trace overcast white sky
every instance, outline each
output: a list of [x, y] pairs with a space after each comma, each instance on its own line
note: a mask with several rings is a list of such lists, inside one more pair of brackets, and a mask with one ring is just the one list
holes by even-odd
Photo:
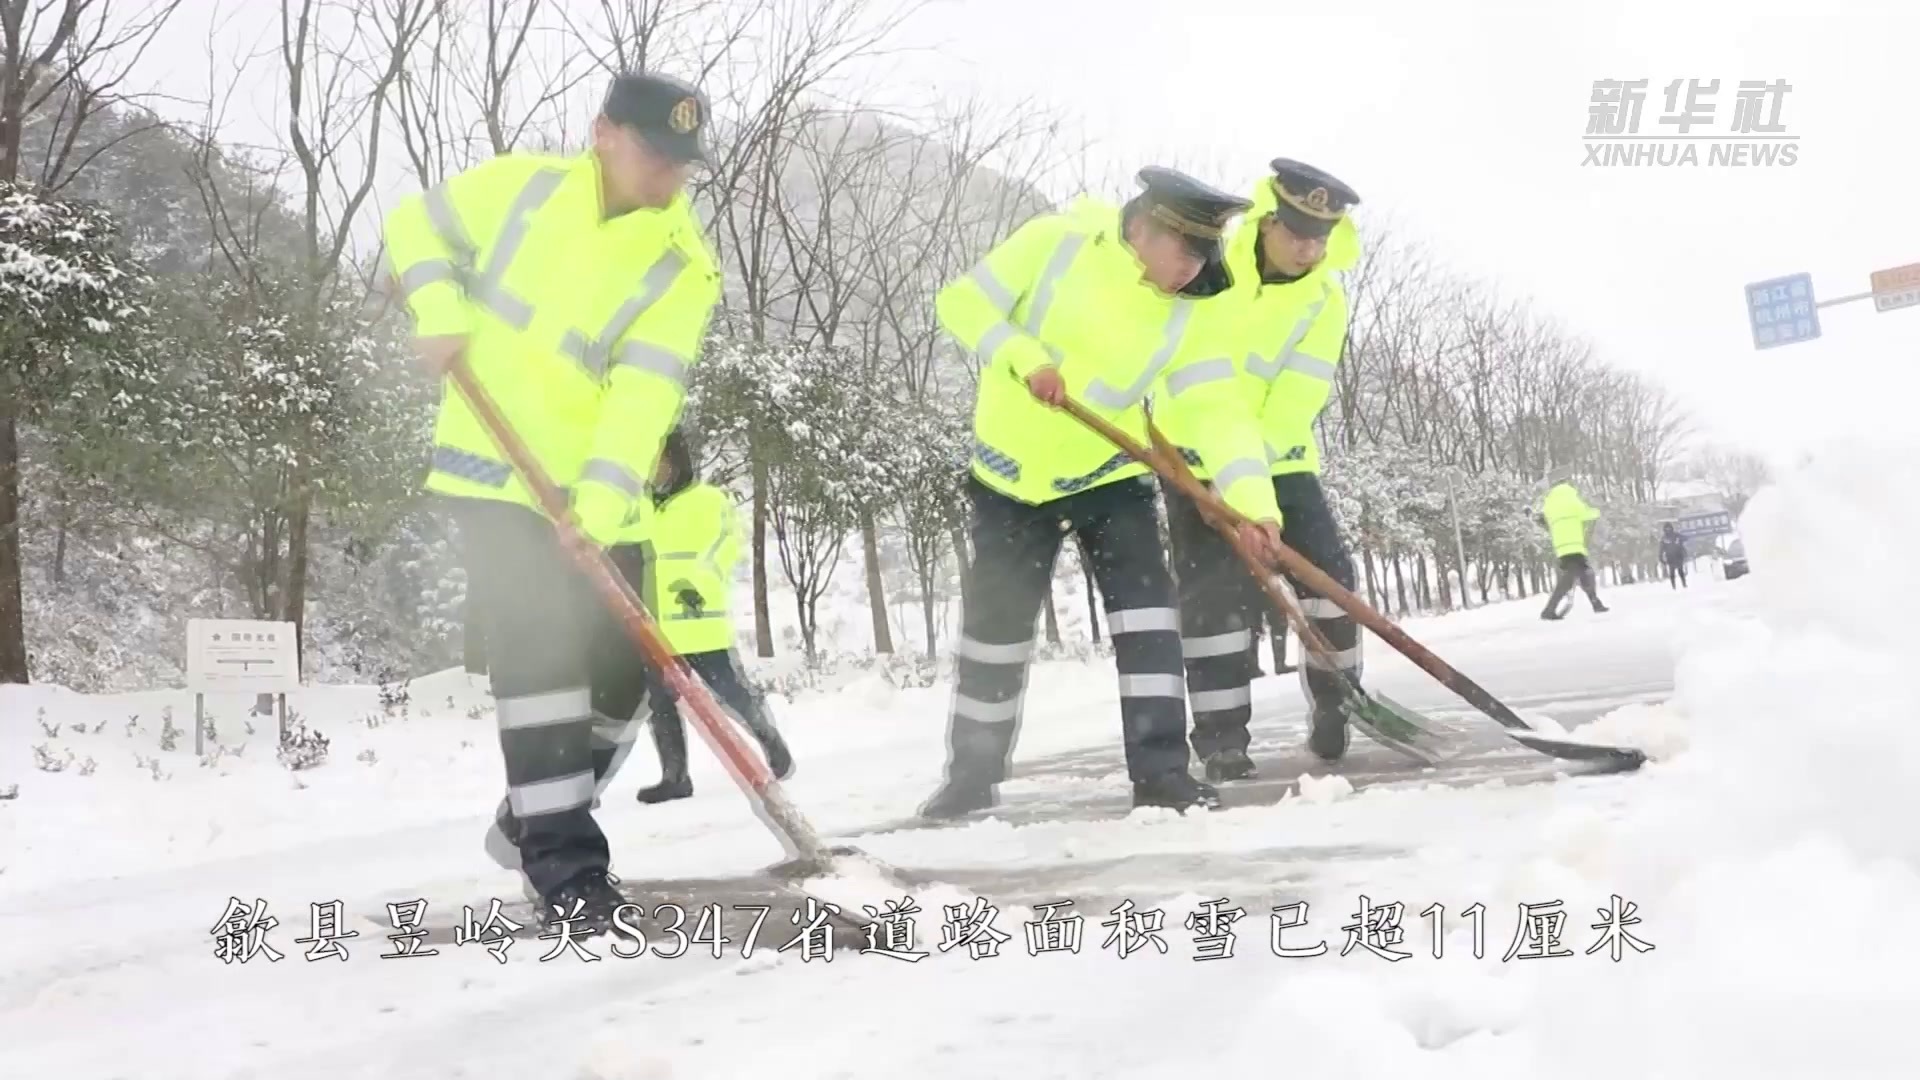
[[[1133, 8], [1114, 0], [946, 0], [916, 16], [910, 38], [941, 50], [894, 69], [924, 91], [1047, 100], [1078, 119], [1122, 171], [1159, 157], [1219, 165], [1213, 180], [1243, 190], [1275, 155], [1311, 160], [1350, 181], [1375, 211], [1426, 242], [1444, 261], [1532, 301], [1596, 343], [1605, 358], [1660, 379], [1698, 420], [1702, 433], [1780, 457], [1868, 428], [1912, 428], [1920, 357], [1920, 308], [1878, 314], [1867, 301], [1822, 310], [1822, 339], [1757, 352], [1746, 322], [1745, 283], [1809, 271], [1822, 299], [1866, 291], [1869, 271], [1920, 261], [1920, 3], [1825, 0], [1817, 16], [1793, 15], [1809, 5], [1761, 0], [1607, 4], [1346, 2], [1336, 15], [1306, 15], [1274, 0], [1192, 0]], [[1662, 134], [1663, 88], [1672, 79], [1721, 80], [1713, 128], [1725, 133], [1740, 80], [1788, 80], [1782, 121], [1799, 140], [1795, 166], [1734, 167], [1695, 167], [1586, 168], [1582, 140], [1595, 79], [1649, 79], [1641, 132]], [[178, 77], [204, 84], [205, 64], [197, 55], [213, 0], [192, 0], [165, 59]], [[268, 21], [279, 5], [259, 0]]]

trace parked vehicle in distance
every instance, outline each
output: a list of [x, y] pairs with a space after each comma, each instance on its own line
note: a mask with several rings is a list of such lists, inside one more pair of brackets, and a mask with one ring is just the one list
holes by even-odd
[[1745, 575], [1750, 571], [1743, 542], [1736, 539], [1730, 543], [1723, 564], [1726, 580], [1733, 580]]

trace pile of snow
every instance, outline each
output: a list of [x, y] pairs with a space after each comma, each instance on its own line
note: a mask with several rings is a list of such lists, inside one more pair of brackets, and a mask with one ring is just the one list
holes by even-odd
[[[1614, 819], [1577, 805], [1540, 823], [1531, 858], [1500, 883], [1508, 901], [1565, 900], [1567, 939], [1578, 953], [1611, 896], [1634, 904], [1651, 951], [1625, 950], [1618, 964], [1585, 956], [1527, 964], [1448, 962], [1406, 972], [1311, 972], [1277, 981], [1272, 996], [1247, 1010], [1288, 1016], [1287, 1067], [1305, 1076], [1369, 1076], [1408, 1066], [1427, 1076], [1620, 1075], [1910, 1076], [1896, 1033], [1920, 1005], [1920, 949], [1905, 920], [1876, 917], [1920, 911], [1920, 686], [1910, 673], [1920, 636], [1906, 616], [1920, 595], [1920, 574], [1906, 541], [1920, 532], [1920, 511], [1883, 448], [1825, 455], [1756, 496], [1743, 521], [1763, 608], [1759, 621], [1724, 622], [1683, 656], [1671, 705], [1625, 709], [1573, 734], [1598, 740], [1628, 738], [1666, 759], [1629, 787], [1628, 803]], [[1222, 1065], [1257, 1066], [1273, 1053], [1249, 1023]], [[1448, 948], [1471, 947], [1464, 927]], [[1488, 941], [1490, 961], [1507, 943]]]

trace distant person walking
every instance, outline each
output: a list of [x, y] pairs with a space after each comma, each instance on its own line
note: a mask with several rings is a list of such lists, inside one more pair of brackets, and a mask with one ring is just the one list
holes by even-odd
[[1663, 530], [1660, 550], [1662, 563], [1666, 570], [1666, 575], [1671, 587], [1676, 589], [1687, 586], [1687, 568], [1688, 554], [1684, 538], [1680, 536], [1673, 523], [1665, 523]]
[[1588, 558], [1586, 527], [1600, 516], [1597, 510], [1586, 503], [1572, 483], [1572, 468], [1560, 466], [1549, 475], [1552, 486], [1545, 499], [1540, 519], [1549, 531], [1559, 566], [1558, 582], [1541, 613], [1542, 620], [1558, 620], [1564, 616], [1558, 607], [1577, 582], [1587, 595], [1595, 612], [1603, 613], [1609, 610], [1598, 597], [1596, 579]]

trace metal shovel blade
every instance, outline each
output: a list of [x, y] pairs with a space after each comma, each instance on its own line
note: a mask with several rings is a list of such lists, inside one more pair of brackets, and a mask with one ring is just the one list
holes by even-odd
[[1446, 757], [1446, 747], [1418, 714], [1384, 697], [1354, 690], [1343, 696], [1342, 709], [1350, 722], [1370, 738], [1422, 764], [1437, 765]]

